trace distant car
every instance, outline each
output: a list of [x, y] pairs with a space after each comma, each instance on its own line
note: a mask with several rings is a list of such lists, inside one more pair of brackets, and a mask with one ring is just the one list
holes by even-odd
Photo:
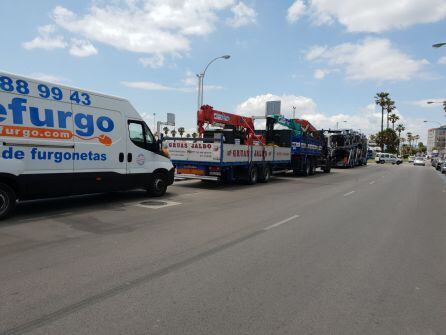
[[436, 170], [441, 171], [442, 165], [444, 164], [445, 160], [446, 159], [438, 158], [437, 162], [435, 166]]
[[411, 163], [413, 163], [415, 159], [415, 156], [409, 156], [408, 162]]
[[385, 153], [381, 153], [375, 157], [375, 161], [377, 164], [381, 164], [390, 163], [394, 165], [396, 164], [398, 165], [402, 163], [402, 159], [396, 156], [396, 155]]
[[441, 166], [441, 170], [440, 171], [444, 174], [446, 174], [446, 162], [445, 160]]
[[414, 166], [425, 166], [425, 159], [422, 157], [416, 157], [413, 162]]

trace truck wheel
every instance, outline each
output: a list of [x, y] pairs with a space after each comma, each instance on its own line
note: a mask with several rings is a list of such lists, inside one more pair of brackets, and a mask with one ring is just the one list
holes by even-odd
[[250, 166], [248, 170], [247, 183], [250, 185], [256, 184], [258, 179], [258, 171], [257, 167], [253, 165], [254, 166]]
[[326, 173], [330, 173], [331, 171], [331, 167], [330, 166], [326, 166], [323, 168], [323, 172]]
[[166, 177], [164, 174], [160, 173], [155, 173], [151, 182], [147, 190], [150, 195], [157, 197], [159, 197], [165, 194], [167, 189], [167, 182]]
[[310, 175], [315, 175], [315, 169], [316, 171], [315, 163], [316, 162], [312, 161], [310, 167]]
[[309, 176], [311, 172], [311, 166], [309, 162], [307, 162], [304, 166], [303, 176]]
[[265, 183], [268, 182], [271, 176], [271, 171], [269, 166], [267, 165], [266, 165], [261, 168], [260, 169], [259, 178], [258, 176], [259, 182]]
[[4, 219], [10, 215], [13, 211], [15, 207], [16, 201], [16, 195], [13, 189], [8, 186], [8, 185], [1, 183], [0, 184], [0, 220]]

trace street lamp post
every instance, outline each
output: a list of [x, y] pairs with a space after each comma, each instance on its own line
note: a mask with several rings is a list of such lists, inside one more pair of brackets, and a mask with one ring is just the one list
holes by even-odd
[[197, 74], [198, 82], [198, 88], [197, 109], [198, 111], [203, 104], [204, 86], [204, 78], [207, 70], [210, 65], [215, 61], [219, 59], [223, 59], [227, 60], [232, 56], [228, 55], [222, 55], [224, 56], [217, 57], [211, 60], [200, 74]]

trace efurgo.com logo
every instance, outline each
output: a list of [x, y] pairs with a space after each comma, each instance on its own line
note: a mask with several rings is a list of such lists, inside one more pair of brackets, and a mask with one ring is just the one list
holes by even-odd
[[[98, 117], [94, 115], [86, 113], [74, 113], [70, 111], [55, 110], [48, 108], [41, 110], [37, 107], [33, 106], [27, 106], [27, 99], [17, 97], [12, 99], [10, 103], [6, 105], [0, 104], [0, 136], [8, 137], [46, 139], [61, 140], [70, 140], [76, 138], [87, 141], [97, 140], [100, 143], [106, 146], [112, 146], [112, 139], [107, 134], [114, 130], [114, 123], [112, 119], [103, 115]], [[1, 124], [6, 122], [9, 124]]]

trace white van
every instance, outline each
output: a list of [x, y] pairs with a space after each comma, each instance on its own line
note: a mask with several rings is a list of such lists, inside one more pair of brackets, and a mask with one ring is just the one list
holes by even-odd
[[155, 196], [164, 195], [168, 185], [173, 183], [174, 169], [170, 159], [160, 150], [160, 143], [155, 140], [150, 130], [141, 117], [127, 100], [119, 98], [22, 77], [16, 75], [0, 72], [0, 219], [10, 214], [14, 207], [17, 199], [24, 200], [78, 194], [94, 193], [141, 188], [149, 190]]

